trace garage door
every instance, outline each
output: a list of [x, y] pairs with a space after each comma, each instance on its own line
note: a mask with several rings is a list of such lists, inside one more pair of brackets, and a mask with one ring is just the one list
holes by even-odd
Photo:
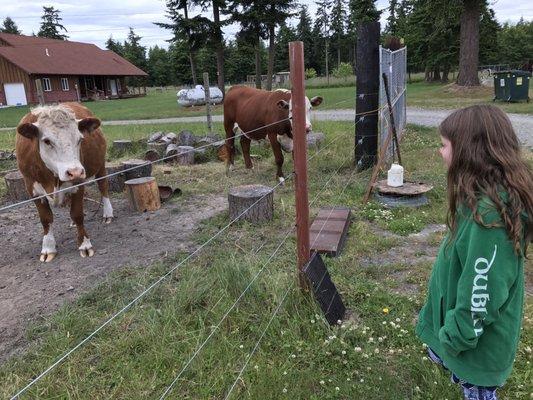
[[27, 100], [25, 91], [23, 83], [8, 83], [4, 84], [4, 89], [6, 97], [6, 101], [7, 105], [27, 105]]

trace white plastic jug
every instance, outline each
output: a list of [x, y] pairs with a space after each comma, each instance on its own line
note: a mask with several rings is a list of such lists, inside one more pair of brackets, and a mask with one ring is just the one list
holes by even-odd
[[403, 177], [404, 169], [401, 165], [394, 163], [393, 163], [390, 168], [387, 175], [387, 185], [391, 187], [398, 187], [403, 186]]

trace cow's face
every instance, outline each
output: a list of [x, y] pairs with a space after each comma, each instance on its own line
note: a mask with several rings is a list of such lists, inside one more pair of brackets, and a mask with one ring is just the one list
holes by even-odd
[[90, 134], [101, 125], [97, 118], [88, 118], [77, 120], [72, 112], [60, 106], [55, 107], [44, 107], [34, 111], [39, 111], [37, 122], [21, 124], [17, 129], [18, 133], [28, 138], [38, 140], [38, 147], [40, 156], [46, 166], [60, 181], [69, 182], [79, 182], [86, 178], [85, 170], [80, 160], [80, 148], [84, 135]]
[[[286, 152], [292, 152], [293, 147], [292, 138], [292, 99], [289, 99], [289, 101], [282, 100], [278, 101], [277, 105], [280, 109], [284, 109], [288, 110], [288, 116], [290, 119], [291, 129], [291, 133], [289, 138], [285, 135], [278, 135], [278, 141]], [[312, 130], [312, 126], [310, 116], [311, 109], [318, 106], [322, 103], [323, 99], [322, 97], [316, 96], [311, 99], [309, 99], [306, 95], [305, 100], [305, 129], [307, 134]]]

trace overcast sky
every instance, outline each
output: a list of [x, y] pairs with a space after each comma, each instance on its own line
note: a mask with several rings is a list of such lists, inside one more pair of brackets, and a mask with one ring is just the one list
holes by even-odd
[[[127, 38], [128, 27], [134, 28], [135, 32], [142, 37], [141, 43], [148, 47], [156, 45], [167, 47], [168, 43], [165, 40], [171, 37], [168, 31], [153, 25], [153, 22], [169, 22], [165, 17], [165, 0], [127, 0], [127, 7], [124, 0], [87, 0], [81, 1], [67, 0], [46, 2], [35, 0], [0, 0], [0, 17], [2, 21], [7, 15], [14, 19], [19, 28], [27, 35], [38, 32], [43, 5], [52, 6], [61, 11], [63, 25], [67, 28], [70, 40], [93, 43], [103, 48], [106, 40], [111, 34], [115, 40], [123, 41]], [[491, 0], [499, 22], [517, 22], [521, 17], [529, 21], [533, 20], [533, 0]], [[238, 26], [229, 26], [225, 28], [226, 39], [231, 37], [239, 30]], [[313, 16], [316, 9], [314, 0], [300, 0], [300, 4], [307, 4]], [[379, 9], [387, 9], [389, 2], [385, 0], [380, 0], [376, 2]], [[384, 27], [387, 13], [382, 14], [382, 27]], [[212, 14], [210, 10], [205, 12], [208, 17], [212, 18]], [[202, 12], [197, 8], [191, 15]]]

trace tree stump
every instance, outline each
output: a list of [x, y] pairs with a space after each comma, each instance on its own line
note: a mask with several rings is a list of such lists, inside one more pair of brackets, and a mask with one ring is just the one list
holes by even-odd
[[171, 162], [175, 161], [181, 165], [189, 165], [194, 164], [194, 158], [195, 152], [193, 146], [180, 146], [173, 144], [169, 144], [166, 151], [165, 157], [170, 157], [164, 161]]
[[163, 157], [165, 154], [167, 146], [165, 143], [148, 143], [148, 149], [145, 153], [145, 160], [152, 161], [152, 162], [157, 160]]
[[[243, 219], [254, 224], [272, 220], [274, 211], [273, 198], [273, 189], [269, 187], [261, 185], [245, 185], [236, 187], [230, 189], [228, 195], [230, 220], [232, 221], [237, 218], [240, 220]], [[252, 207], [242, 215], [240, 215], [250, 207]]]
[[123, 161], [122, 163], [124, 170], [129, 169], [127, 168], [138, 167], [124, 173], [125, 180], [128, 180], [143, 177], [147, 177], [151, 176], [152, 168], [152, 164], [151, 164], [145, 160], [131, 159], [132, 160]]
[[155, 132], [151, 134], [147, 142], [149, 143], [153, 143], [156, 142], [164, 136], [164, 133], [162, 132]]
[[175, 144], [178, 143], [178, 139], [176, 134], [172, 132], [170, 132], [166, 134], [159, 139], [158, 142], [168, 144], [166, 145], [173, 143]]
[[133, 144], [131, 140], [114, 140], [113, 143], [112, 148], [114, 152], [122, 154], [132, 150], [133, 148]]
[[28, 194], [22, 174], [18, 171], [11, 172], [5, 175], [4, 179], [7, 187], [7, 194], [9, 199], [16, 202], [26, 200], [32, 197]]
[[[109, 190], [112, 192], [116, 192], [119, 193], [124, 191], [124, 183], [125, 179], [124, 174], [119, 174], [108, 177]], [[106, 171], [106, 175], [107, 175], [121, 171], [124, 169], [124, 165], [109, 162], [105, 164]]]
[[325, 137], [324, 133], [318, 132], [313, 132], [308, 134], [307, 134], [306, 138], [307, 140], [307, 144], [308, 148], [320, 148], [325, 139]]
[[181, 146], [193, 146], [196, 144], [197, 140], [193, 133], [187, 130], [184, 130], [179, 133], [177, 143]]
[[136, 211], [142, 212], [158, 210], [161, 206], [158, 186], [155, 177], [142, 177], [140, 178], [130, 179], [125, 182], [126, 192], [131, 208]]

